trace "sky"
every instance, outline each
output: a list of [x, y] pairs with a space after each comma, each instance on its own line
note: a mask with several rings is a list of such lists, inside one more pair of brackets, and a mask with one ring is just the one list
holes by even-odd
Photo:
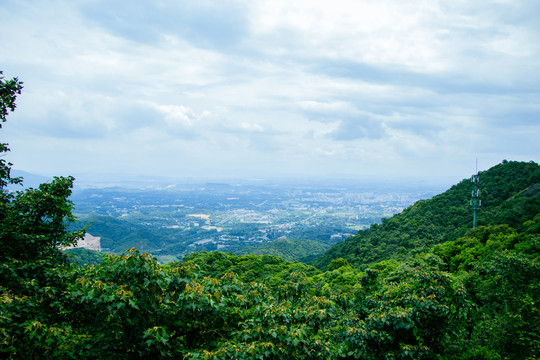
[[425, 0], [299, 0], [139, 1], [73, 0], [25, 1], [1, 0], [0, 5], [0, 68], [6, 78], [19, 77], [25, 86], [17, 101], [18, 107], [1, 129], [1, 141], [10, 143], [9, 159], [15, 168], [39, 174], [135, 178], [145, 176], [161, 176], [173, 178], [375, 178], [470, 177], [477, 168], [482, 171], [505, 160], [540, 161], [540, 2], [536, 0], [447, 1]]

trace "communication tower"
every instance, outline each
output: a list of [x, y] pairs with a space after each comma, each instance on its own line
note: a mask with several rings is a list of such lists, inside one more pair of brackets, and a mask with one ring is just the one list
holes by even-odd
[[481, 201], [480, 197], [481, 193], [479, 189], [479, 179], [478, 170], [477, 173], [471, 177], [471, 181], [473, 185], [473, 189], [471, 195], [470, 206], [472, 207], [473, 211], [473, 228], [477, 228], [477, 214], [478, 210], [481, 206]]

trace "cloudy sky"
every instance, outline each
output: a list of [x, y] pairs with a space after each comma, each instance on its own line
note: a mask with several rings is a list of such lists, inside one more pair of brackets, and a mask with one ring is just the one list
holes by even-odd
[[394, 177], [452, 176], [459, 180], [473, 174], [476, 158], [482, 171], [506, 159], [540, 162], [540, 2], [536, 0], [407, 0], [272, 0], [122, 1], [92, 0], [0, 1], [0, 68], [8, 78], [18, 76], [25, 84], [17, 109], [3, 126], [1, 140], [9, 143], [12, 151], [7, 158], [19, 169], [46, 175], [61, 174], [123, 176], [151, 175], [177, 177]]

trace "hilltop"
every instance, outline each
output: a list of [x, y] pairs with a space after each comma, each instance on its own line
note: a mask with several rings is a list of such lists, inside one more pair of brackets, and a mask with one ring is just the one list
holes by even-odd
[[[428, 200], [422, 200], [407, 208], [402, 212], [382, 221], [382, 224], [375, 224], [340, 243], [336, 244], [313, 262], [316, 267], [325, 270], [333, 259], [343, 258], [356, 267], [365, 268], [371, 264], [390, 259], [403, 260], [420, 253], [426, 252], [435, 245], [448, 241], [456, 240], [472, 228], [472, 211], [469, 204], [472, 188], [471, 179], [464, 179], [443, 193]], [[525, 221], [532, 220], [540, 210], [540, 166], [533, 162], [504, 161], [490, 169], [479, 173], [482, 205], [478, 215], [478, 226], [506, 224], [518, 230], [522, 228]]]

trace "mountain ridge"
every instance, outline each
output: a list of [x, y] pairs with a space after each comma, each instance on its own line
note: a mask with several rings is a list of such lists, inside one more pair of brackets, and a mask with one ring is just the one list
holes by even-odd
[[[383, 219], [382, 224], [376, 224], [335, 245], [312, 262], [318, 269], [326, 269], [332, 260], [343, 258], [358, 268], [365, 268], [374, 263], [384, 260], [395, 259], [402, 260], [415, 254], [428, 251], [432, 246], [461, 237], [472, 227], [472, 212], [469, 205], [472, 184], [470, 179], [464, 179], [446, 191], [427, 200], [421, 200], [392, 217]], [[540, 195], [536, 189], [540, 187], [540, 166], [533, 162], [505, 161], [479, 173], [482, 205], [478, 215], [478, 225], [507, 224], [518, 229], [528, 220], [532, 220], [540, 207]]]

